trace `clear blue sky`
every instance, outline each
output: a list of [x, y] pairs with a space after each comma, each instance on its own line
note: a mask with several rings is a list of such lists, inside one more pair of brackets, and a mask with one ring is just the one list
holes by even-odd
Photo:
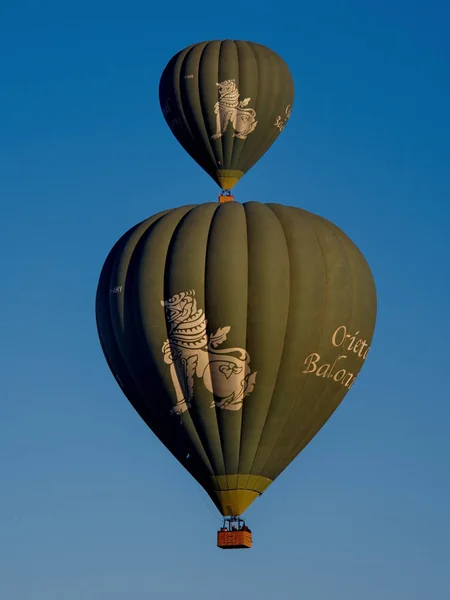
[[[450, 596], [450, 407], [448, 354], [449, 326], [450, 70], [449, 5], [444, 2], [362, 1], [204, 3], [82, 0], [5, 0], [0, 6], [0, 147], [1, 257], [0, 369], [1, 381], [0, 458], [0, 598], [7, 600], [224, 600], [232, 595], [252, 599], [365, 600], [447, 600]], [[373, 269], [379, 296], [378, 322], [372, 349], [362, 374], [333, 418], [300, 456], [246, 513], [256, 541], [251, 551], [226, 553], [215, 548], [215, 532], [220, 523], [209, 499], [148, 430], [120, 392], [107, 367], [98, 342], [94, 317], [94, 299], [99, 272], [110, 246], [132, 225], [166, 207], [215, 200], [218, 189], [176, 142], [162, 118], [157, 93], [160, 72], [174, 52], [196, 41], [227, 38], [248, 39], [270, 46], [287, 60], [296, 82], [296, 100], [290, 123], [273, 147], [236, 188], [237, 200], [275, 201], [303, 207], [335, 222], [358, 244]]]

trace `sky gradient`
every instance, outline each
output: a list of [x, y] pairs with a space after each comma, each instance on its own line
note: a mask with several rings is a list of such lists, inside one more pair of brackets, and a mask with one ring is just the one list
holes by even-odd
[[[81, 0], [77, 2], [8, 0], [0, 6], [0, 219], [1, 275], [0, 362], [2, 414], [0, 421], [0, 598], [7, 600], [224, 600], [232, 594], [250, 599], [367, 600], [447, 600], [450, 596], [450, 399], [448, 379], [450, 219], [450, 68], [449, 7], [440, 2], [263, 2], [234, 5], [205, 3]], [[150, 432], [125, 399], [107, 368], [97, 337], [94, 312], [96, 286], [102, 264], [114, 242], [132, 225], [165, 208], [217, 199], [218, 188], [181, 148], [164, 121], [157, 96], [160, 73], [173, 53], [196, 41], [227, 38], [246, 39], [268, 45], [288, 62], [297, 88], [291, 119], [276, 143], [235, 188], [236, 200], [287, 203], [324, 216], [343, 229], [364, 253], [376, 279], [379, 307], [373, 346], [359, 378], [324, 429], [245, 515], [254, 533], [253, 550], [225, 553], [215, 547], [215, 532], [221, 521], [208, 497]]]

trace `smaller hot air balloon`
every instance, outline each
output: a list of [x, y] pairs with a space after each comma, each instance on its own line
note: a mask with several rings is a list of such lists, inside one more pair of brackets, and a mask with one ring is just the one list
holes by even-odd
[[225, 40], [204, 42], [194, 44], [177, 53], [169, 62], [162, 73], [159, 88], [160, 105], [167, 123], [180, 144], [223, 190], [231, 190], [243, 175], [255, 164], [274, 142], [284, 128], [290, 116], [294, 99], [294, 84], [289, 68], [279, 55], [265, 46], [253, 42]]

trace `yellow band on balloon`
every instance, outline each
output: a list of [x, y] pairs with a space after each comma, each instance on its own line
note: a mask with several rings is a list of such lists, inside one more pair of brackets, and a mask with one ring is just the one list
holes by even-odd
[[252, 475], [234, 474], [236, 475], [223, 475], [212, 477], [211, 479], [214, 489], [214, 493], [217, 499], [216, 505], [224, 516], [234, 516], [241, 515], [255, 499], [261, 495], [268, 487], [272, 483], [271, 479], [262, 476]]
[[244, 174], [244, 172], [237, 170], [229, 170], [223, 169], [225, 170], [217, 170], [216, 173], [217, 179], [222, 189], [227, 190], [231, 190], [234, 186]]

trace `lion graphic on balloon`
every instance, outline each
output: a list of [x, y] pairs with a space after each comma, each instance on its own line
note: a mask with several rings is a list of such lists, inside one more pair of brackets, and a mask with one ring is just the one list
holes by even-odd
[[212, 135], [212, 139], [220, 139], [224, 134], [230, 122], [234, 130], [233, 137], [239, 138], [245, 140], [255, 129], [258, 123], [255, 110], [251, 108], [246, 108], [252, 98], [247, 98], [240, 100], [240, 94], [234, 79], [230, 79], [216, 84], [219, 92], [219, 99], [214, 106], [214, 111], [216, 115], [216, 133]]
[[203, 385], [215, 396], [209, 407], [235, 411], [242, 409], [243, 401], [254, 389], [257, 372], [252, 372], [250, 368], [250, 357], [247, 351], [241, 348], [217, 348], [226, 341], [231, 326], [220, 327], [212, 336], [207, 334], [207, 319], [202, 309], [198, 309], [194, 290], [187, 290], [174, 295], [167, 300], [160, 301], [166, 312], [166, 320], [169, 328], [168, 338], [161, 347], [165, 363], [170, 366], [170, 373], [176, 396], [176, 404], [170, 413], [178, 416], [191, 408], [194, 395], [194, 384], [195, 378], [202, 380]]

